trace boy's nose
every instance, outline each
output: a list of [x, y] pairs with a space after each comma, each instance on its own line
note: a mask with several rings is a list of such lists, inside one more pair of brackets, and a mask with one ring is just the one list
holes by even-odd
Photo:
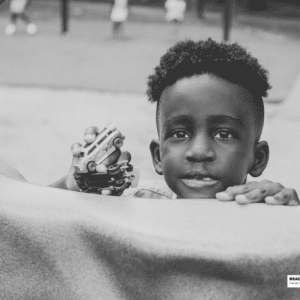
[[209, 161], [213, 161], [215, 158], [215, 152], [213, 146], [213, 141], [211, 141], [210, 137], [204, 134], [199, 134], [199, 135], [193, 138], [190, 142], [190, 146], [186, 153], [186, 159], [189, 161], [196, 162]]

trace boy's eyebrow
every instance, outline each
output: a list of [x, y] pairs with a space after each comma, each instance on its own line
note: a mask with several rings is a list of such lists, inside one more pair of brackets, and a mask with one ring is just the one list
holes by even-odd
[[[242, 127], [244, 126], [243, 122], [239, 119], [228, 115], [214, 115], [208, 117], [208, 122], [213, 123], [221, 123], [232, 122], [236, 123], [240, 126]], [[183, 114], [169, 118], [164, 124], [164, 127], [168, 127], [171, 124], [177, 123], [189, 126], [190, 124], [191, 126], [193, 122], [190, 117], [190, 116]]]
[[167, 127], [171, 124], [179, 124], [186, 125], [188, 126], [192, 124], [192, 120], [191, 120], [190, 116], [184, 114], [180, 114], [180, 115], [175, 116], [168, 119], [167, 119], [163, 125], [165, 126], [163, 127]]
[[236, 123], [240, 126], [243, 127], [244, 125], [242, 121], [240, 119], [236, 118], [226, 115], [213, 115], [208, 118], [208, 121], [214, 123], [221, 123], [232, 122]]

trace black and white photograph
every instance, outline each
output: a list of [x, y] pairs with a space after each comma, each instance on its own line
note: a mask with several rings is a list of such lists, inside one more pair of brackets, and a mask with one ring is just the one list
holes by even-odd
[[300, 10], [300, 0], [0, 0], [0, 300], [293, 300], [300, 299]]

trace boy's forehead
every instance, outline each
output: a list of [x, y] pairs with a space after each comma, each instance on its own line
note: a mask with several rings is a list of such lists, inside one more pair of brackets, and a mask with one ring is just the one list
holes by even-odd
[[167, 115], [171, 115], [175, 112], [193, 109], [198, 110], [207, 110], [212, 112], [224, 109], [228, 112], [237, 113], [241, 115], [249, 111], [252, 101], [252, 96], [246, 89], [241, 86], [215, 76], [208, 74], [202, 74], [180, 79], [172, 85], [166, 88], [162, 93], [159, 106], [160, 114]]

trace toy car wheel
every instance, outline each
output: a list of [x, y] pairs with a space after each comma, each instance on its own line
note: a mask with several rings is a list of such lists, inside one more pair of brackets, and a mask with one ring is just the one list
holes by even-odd
[[87, 165], [87, 169], [92, 172], [96, 170], [96, 166], [97, 166], [95, 162], [93, 161], [89, 162]]
[[118, 137], [114, 139], [116, 140], [113, 141], [113, 145], [117, 148], [118, 148], [122, 147], [123, 143], [123, 142], [122, 138]]
[[119, 173], [120, 171], [120, 166], [118, 165], [112, 165], [110, 166], [109, 166], [107, 170], [109, 175], [115, 175]]

